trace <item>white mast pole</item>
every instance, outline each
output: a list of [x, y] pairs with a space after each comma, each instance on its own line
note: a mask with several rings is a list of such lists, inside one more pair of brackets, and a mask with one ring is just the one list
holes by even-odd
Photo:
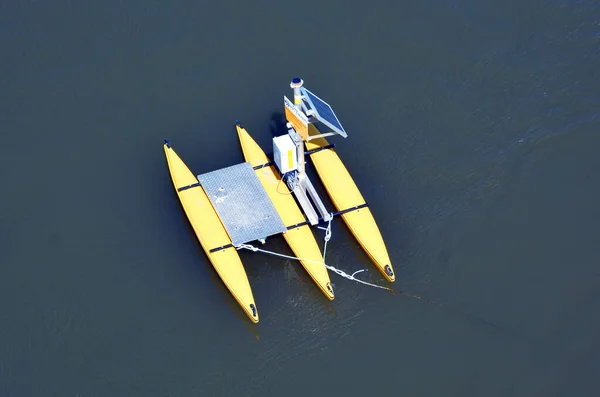
[[301, 88], [303, 84], [303, 80], [300, 78], [294, 78], [289, 86], [293, 89], [294, 93], [294, 105], [300, 110], [301, 110], [302, 98], [302, 96], [300, 88]]
[[[298, 173], [298, 177], [299, 181], [303, 181], [305, 178], [305, 165], [304, 144], [303, 140], [293, 139], [296, 144], [297, 151]], [[300, 111], [302, 111], [302, 94], [300, 88], [303, 84], [303, 80], [300, 78], [293, 78], [289, 88], [293, 88], [294, 96], [294, 104], [296, 108]], [[299, 134], [296, 135], [299, 136]]]

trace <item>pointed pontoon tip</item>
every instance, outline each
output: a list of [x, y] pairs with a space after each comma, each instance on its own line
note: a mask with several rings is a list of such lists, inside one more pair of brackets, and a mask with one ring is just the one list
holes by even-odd
[[167, 148], [171, 148], [169, 139], [164, 139], [164, 143], [166, 144]]
[[236, 120], [236, 125], [240, 127], [241, 128], [243, 128], [242, 123], [238, 120]]

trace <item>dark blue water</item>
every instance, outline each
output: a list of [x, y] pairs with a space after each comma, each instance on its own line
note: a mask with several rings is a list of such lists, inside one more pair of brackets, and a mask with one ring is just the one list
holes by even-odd
[[[228, 396], [233, 395], [590, 396], [599, 394], [600, 274], [600, 187], [596, 173], [600, 170], [600, 6], [594, 1], [422, 2], [317, 2], [205, 3], [121, 2], [108, 0], [91, 5], [78, 2], [10, 2], [0, 5], [0, 107], [2, 202], [0, 213], [0, 396]], [[241, 251], [261, 316], [259, 325], [251, 325], [217, 277], [191, 230], [174, 193], [161, 148], [165, 136], [196, 174], [243, 162], [234, 123], [238, 118], [267, 153], [274, 133], [281, 131], [282, 95], [292, 96], [288, 81], [297, 76], [304, 78], [306, 87], [332, 104], [349, 137], [331, 140], [369, 202], [387, 244], [397, 274], [396, 295], [330, 275], [337, 288], [336, 301], [327, 301], [297, 262]], [[366, 268], [360, 278], [388, 286], [339, 219], [335, 221], [327, 255], [329, 262], [349, 273]], [[290, 254], [283, 238], [270, 240], [269, 249]], [[425, 300], [398, 293], [404, 290]]]

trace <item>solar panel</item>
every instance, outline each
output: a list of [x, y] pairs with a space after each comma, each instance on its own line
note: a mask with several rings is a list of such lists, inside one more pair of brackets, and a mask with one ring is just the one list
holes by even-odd
[[342, 136], [347, 137], [347, 135], [345, 131], [332, 109], [331, 106], [314, 94], [303, 87], [301, 89], [304, 95], [309, 103], [311, 108], [314, 112], [313, 116], [323, 123], [327, 125]]

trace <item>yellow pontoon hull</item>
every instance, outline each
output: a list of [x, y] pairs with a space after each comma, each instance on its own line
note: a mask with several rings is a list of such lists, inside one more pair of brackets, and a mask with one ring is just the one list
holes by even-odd
[[197, 179], [176, 153], [169, 145], [165, 144], [164, 149], [170, 173], [175, 189], [187, 216], [202, 247], [216, 271], [230, 292], [246, 314], [253, 323], [258, 323], [259, 317], [251, 288], [248, 279], [237, 250], [233, 247], [210, 253], [211, 249], [229, 244], [231, 240], [228, 234], [204, 190], [201, 186], [197, 186], [179, 191], [179, 188], [199, 183]]
[[[323, 257], [312, 231], [308, 225], [304, 225], [289, 230], [282, 234], [296, 257], [311, 261], [301, 261], [301, 263], [313, 280], [328, 299], [334, 300], [334, 293], [327, 269], [323, 264]], [[284, 182], [280, 180], [279, 174], [273, 166], [266, 166], [255, 171], [257, 175], [285, 225], [290, 226], [306, 221], [304, 216]], [[237, 130], [245, 160], [256, 166], [270, 162], [263, 151], [243, 127], [236, 125]]]
[[[340, 211], [366, 203], [349, 172], [333, 148], [329, 148], [309, 155], [323, 184], [336, 209]], [[392, 282], [396, 279], [383, 238], [372, 214], [367, 206], [359, 209], [345, 213], [341, 215], [347, 226], [359, 243], [387, 280]], [[307, 150], [317, 149], [328, 145], [328, 141], [322, 137], [306, 142]], [[312, 124], [309, 127], [309, 135], [315, 135], [320, 134]]]

